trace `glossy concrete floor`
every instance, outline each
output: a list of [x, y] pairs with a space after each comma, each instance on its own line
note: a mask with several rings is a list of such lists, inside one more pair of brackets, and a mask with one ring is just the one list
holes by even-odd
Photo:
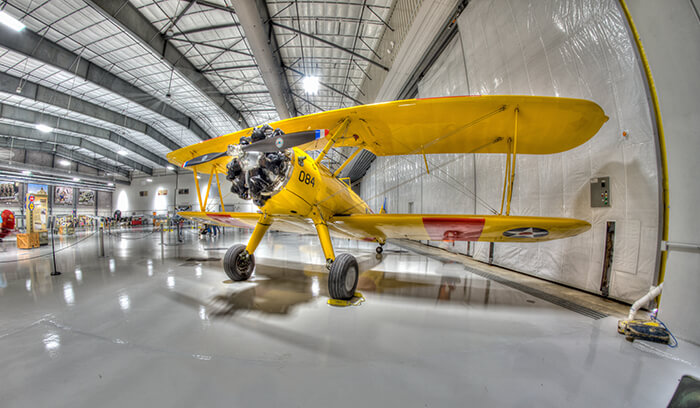
[[354, 252], [363, 268], [358, 289], [366, 299], [357, 306], [334, 307], [327, 304], [326, 277], [317, 238], [268, 233], [256, 254], [258, 266], [253, 280], [243, 283], [227, 282], [219, 262], [227, 247], [248, 237], [243, 231], [200, 241], [191, 229], [179, 245], [170, 233], [161, 247], [159, 234], [143, 230], [123, 230], [105, 238], [105, 257], [98, 257], [98, 236], [85, 234], [57, 241], [60, 276], [50, 277], [51, 261], [46, 248], [18, 253], [7, 244], [0, 254], [0, 378], [2, 407], [70, 406], [75, 407], [159, 406], [168, 407], [216, 406], [239, 407], [377, 406], [416, 407], [486, 406], [666, 406], [682, 374], [700, 375], [700, 348], [682, 341], [677, 349], [646, 342], [629, 343], [615, 331], [616, 316], [595, 319], [480, 274], [479, 263], [446, 261], [388, 245], [382, 259], [376, 259], [372, 244], [336, 240], [336, 252]]

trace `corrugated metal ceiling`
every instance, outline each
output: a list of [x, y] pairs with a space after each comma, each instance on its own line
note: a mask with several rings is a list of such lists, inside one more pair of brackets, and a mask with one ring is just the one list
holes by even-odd
[[[381, 39], [392, 11], [393, 0], [367, 0], [323, 1], [304, 0], [284, 1], [268, 0], [267, 5], [282, 60], [299, 114], [306, 114], [354, 105], [363, 95], [360, 88], [372, 59], [381, 63], [381, 55], [375, 51]], [[238, 130], [240, 126], [194, 84], [140, 39], [84, 0], [8, 0], [3, 7], [21, 20], [32, 31], [95, 64], [165, 102], [196, 121], [211, 137]], [[190, 1], [186, 0], [129, 0], [150, 23], [196, 67], [243, 115], [250, 124], [261, 124], [279, 119], [271, 98], [237, 16], [229, 0]], [[120, 95], [66, 71], [13, 51], [0, 48], [0, 71], [34, 82], [142, 121], [182, 145], [200, 142], [196, 134], [180, 124], [146, 108], [133, 100], [133, 95]], [[91, 117], [12, 94], [0, 93], [0, 102], [82, 121], [117, 133], [158, 155], [164, 156], [170, 150], [145, 134]], [[302, 87], [302, 75], [317, 76], [322, 84], [318, 94], [308, 95]], [[88, 138], [116, 152], [121, 148], [115, 143], [96, 138]], [[144, 157], [130, 157], [152, 168], [162, 167]], [[104, 161], [119, 166], [125, 166], [105, 157]]]

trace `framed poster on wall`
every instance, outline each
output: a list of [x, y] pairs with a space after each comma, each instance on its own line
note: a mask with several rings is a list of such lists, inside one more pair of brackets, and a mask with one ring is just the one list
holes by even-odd
[[27, 191], [28, 194], [32, 194], [47, 195], [49, 190], [47, 185], [32, 184], [28, 184]]
[[78, 204], [82, 206], [94, 206], [95, 204], [96, 196], [96, 192], [93, 190], [87, 190], [79, 189], [78, 196]]
[[6, 204], [11, 203], [18, 203], [19, 199], [20, 183], [16, 182], [4, 182], [0, 184], [0, 203]]
[[57, 205], [73, 205], [73, 188], [71, 187], [56, 186], [54, 193], [54, 203]]

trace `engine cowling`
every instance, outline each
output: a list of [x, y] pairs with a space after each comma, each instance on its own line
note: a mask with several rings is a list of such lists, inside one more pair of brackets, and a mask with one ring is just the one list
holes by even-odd
[[[243, 152], [233, 158], [227, 165], [227, 180], [231, 181], [231, 191], [244, 200], [252, 200], [257, 207], [262, 207], [269, 198], [281, 190], [290, 178], [293, 169], [292, 160], [293, 153], [290, 148], [282, 151], [266, 153], [256, 152]], [[285, 134], [279, 129], [272, 129], [268, 124], [254, 130], [250, 137], [242, 137], [239, 144], [244, 145], [262, 140], [269, 137], [275, 137]]]

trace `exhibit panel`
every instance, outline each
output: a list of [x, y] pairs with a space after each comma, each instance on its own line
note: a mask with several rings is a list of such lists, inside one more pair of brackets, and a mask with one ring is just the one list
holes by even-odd
[[[495, 244], [492, 253], [490, 243], [472, 243], [475, 259], [495, 264], [629, 302], [643, 295], [655, 281], [659, 228], [659, 183], [654, 136], [645, 86], [624, 18], [615, 1], [563, 2], [501, 2], [471, 1], [458, 20], [459, 32], [419, 83], [419, 98], [462, 94], [503, 94], [552, 96], [588, 99], [598, 103], [610, 119], [593, 138], [583, 145], [560, 154], [517, 157], [511, 215], [570, 217], [590, 221], [591, 231], [569, 239], [532, 244]], [[378, 157], [366, 175], [371, 179], [362, 182], [362, 196], [373, 199], [372, 208], [378, 208], [385, 195], [391, 203], [394, 185], [417, 184], [413, 190], [406, 189], [399, 202], [420, 202], [421, 212], [491, 214], [500, 210], [506, 155], [480, 154], [456, 156], [450, 164], [449, 154], [428, 156], [430, 171], [428, 175], [421, 156], [415, 158], [411, 167], [402, 168], [394, 165], [397, 158]], [[609, 177], [607, 206], [594, 207], [590, 190], [600, 177]], [[612, 266], [603, 280], [606, 239], [613, 241]], [[466, 245], [430, 242], [452, 251], [466, 253]], [[614, 225], [614, 237], [607, 233], [611, 221]], [[402, 213], [401, 208], [389, 204], [389, 208]]]

